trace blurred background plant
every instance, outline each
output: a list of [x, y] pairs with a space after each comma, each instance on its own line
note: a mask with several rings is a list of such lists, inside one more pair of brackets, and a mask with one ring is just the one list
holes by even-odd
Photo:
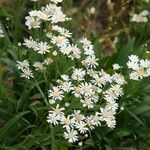
[[[96, 128], [93, 132], [91, 136], [79, 143], [79, 146], [72, 145], [68, 145], [66, 141], [62, 141], [52, 138], [52, 131], [44, 118], [46, 118], [48, 108], [44, 105], [38, 86], [28, 83], [23, 79], [20, 83], [20, 78], [16, 76], [15, 61], [22, 56], [20, 44], [23, 40], [23, 37], [27, 37], [31, 35], [26, 29], [24, 22], [24, 19], [29, 9], [36, 6], [28, 0], [5, 0], [0, 2], [0, 8], [0, 36], [0, 49], [0, 120], [0, 149], [5, 150], [23, 150], [36, 149], [49, 150], [53, 144], [53, 142], [57, 143], [53, 149], [58, 149], [62, 150], [71, 149], [83, 149], [122, 150], [149, 150], [150, 140], [150, 130], [149, 126], [150, 122], [150, 79], [144, 79], [139, 84], [138, 82], [135, 89], [135, 84], [131, 83], [126, 92], [128, 93], [128, 97], [125, 101], [123, 96], [119, 102], [121, 106], [120, 110], [117, 115], [117, 124], [116, 129], [113, 130], [103, 127]], [[73, 32], [76, 39], [82, 36], [86, 35], [94, 44], [97, 55], [100, 57], [100, 65], [107, 69], [115, 62], [124, 65], [129, 54], [134, 53], [146, 58], [150, 58], [150, 48], [149, 41], [150, 29], [149, 22], [131, 22], [132, 14], [138, 14], [145, 10], [150, 10], [150, 3], [145, 0], [73, 0], [64, 0], [62, 5], [66, 14], [72, 18], [72, 21], [67, 24], [68, 28]], [[43, 0], [37, 7], [48, 2], [48, 0]], [[42, 82], [37, 85], [44, 86]], [[59, 134], [55, 133], [58, 138]], [[37, 91], [33, 88], [36, 87]]]

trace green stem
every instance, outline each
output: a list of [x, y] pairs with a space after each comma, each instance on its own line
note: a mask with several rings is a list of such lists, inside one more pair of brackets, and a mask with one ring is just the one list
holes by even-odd
[[51, 146], [51, 150], [56, 150], [55, 139], [55, 135], [54, 128], [51, 124], [51, 143], [52, 141]]
[[42, 90], [36, 81], [35, 80], [35, 84], [42, 97], [43, 98], [46, 105], [49, 105], [44, 93], [43, 92]]

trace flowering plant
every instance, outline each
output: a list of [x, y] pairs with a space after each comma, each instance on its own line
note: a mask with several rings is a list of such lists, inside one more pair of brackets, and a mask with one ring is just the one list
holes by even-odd
[[[26, 24], [29, 30], [34, 29], [38, 29], [44, 26], [44, 31], [40, 39], [35, 39], [32, 37], [25, 39], [23, 44], [28, 48], [28, 53], [32, 53], [33, 50], [36, 57], [37, 55], [37, 60], [30, 62], [30, 60], [17, 61], [17, 67], [21, 72], [21, 77], [31, 80], [37, 79], [36, 72], [43, 72], [46, 82], [50, 82], [50, 89], [48, 90], [48, 97], [43, 95], [46, 105], [48, 105], [50, 109], [48, 113], [47, 122], [53, 126], [58, 125], [62, 126], [62, 132], [64, 132], [64, 138], [69, 140], [67, 142], [75, 142], [79, 140], [80, 135], [85, 135], [98, 126], [102, 126], [106, 125], [110, 128], [115, 128], [116, 122], [115, 116], [119, 107], [118, 104], [119, 99], [125, 94], [123, 88], [129, 83], [125, 80], [139, 80], [145, 77], [150, 77], [150, 61], [141, 59], [138, 56], [134, 55], [129, 56], [129, 60], [127, 63], [128, 69], [127, 74], [122, 74], [121, 71], [124, 68], [118, 64], [113, 64], [112, 70], [110, 73], [99, 67], [99, 59], [95, 56], [94, 47], [91, 41], [86, 38], [85, 37], [76, 42], [73, 38], [73, 34], [68, 30], [61, 26], [55, 25], [70, 20], [62, 11], [61, 7], [57, 5], [62, 0], [55, 0], [39, 10], [33, 10], [29, 12], [29, 16], [26, 17]], [[49, 80], [47, 79], [47, 75], [49, 75], [49, 69], [54, 62], [60, 59], [65, 59], [67, 63], [71, 64], [67, 69], [64, 74], [59, 73], [54, 79], [54, 83], [51, 83], [53, 79]]]
[[[122, 38], [128, 34], [127, 31], [131, 34], [132, 26], [139, 27], [147, 25], [149, 17], [148, 8], [138, 13], [128, 12], [128, 20], [129, 24], [124, 30], [124, 26], [117, 25], [117, 23], [111, 24], [107, 32], [107, 26], [104, 30], [105, 36], [101, 38], [93, 30], [91, 35], [81, 32], [79, 37], [74, 34], [77, 34], [69, 29], [71, 22], [77, 29], [75, 22], [79, 22], [64, 11], [62, 6], [73, 3], [73, 0], [52, 0], [46, 5], [47, 1], [34, 0], [28, 1], [18, 1], [18, 10], [12, 10], [17, 13], [5, 19], [4, 22], [7, 22], [8, 26], [4, 26], [0, 24], [0, 42], [3, 46], [0, 61], [0, 78], [2, 78], [2, 84], [0, 84], [0, 96], [4, 101], [0, 101], [2, 108], [0, 108], [0, 115], [2, 119], [0, 119], [0, 149], [22, 150], [23, 149], [63, 150], [70, 149], [94, 149], [119, 150], [121, 149], [136, 150], [129, 147], [129, 145], [134, 145], [139, 140], [144, 141], [148, 131], [147, 110], [149, 110], [149, 83], [150, 69], [149, 50], [147, 45], [141, 40], [142, 45], [140, 48], [138, 33], [136, 38], [126, 39]], [[111, 11], [111, 16], [116, 4], [110, 0], [101, 3], [99, 0], [94, 1], [90, 1], [99, 3], [100, 6], [104, 4], [108, 5], [107, 10]], [[88, 14], [85, 18], [94, 16], [95, 13], [98, 17], [97, 7], [92, 6], [86, 9]], [[117, 48], [117, 52], [107, 56], [101, 51], [109, 49], [113, 49]], [[114, 20], [117, 22], [126, 8], [115, 16]], [[24, 17], [27, 7], [31, 7], [33, 3], [34, 10], [29, 10]], [[115, 26], [116, 33], [111, 36], [111, 28]], [[1, 94], [2, 88], [7, 89], [6, 93]], [[123, 37], [117, 33], [126, 32]], [[125, 2], [119, 2], [123, 7]], [[134, 144], [130, 144], [130, 140], [135, 142]], [[149, 3], [143, 0], [144, 5]], [[109, 23], [114, 22], [110, 18]], [[82, 14], [77, 12], [77, 16]], [[6, 68], [5, 72], [1, 68]]]

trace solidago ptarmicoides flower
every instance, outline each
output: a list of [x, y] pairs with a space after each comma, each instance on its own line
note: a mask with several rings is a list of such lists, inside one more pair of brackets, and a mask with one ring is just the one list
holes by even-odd
[[[56, 5], [63, 0], [51, 0], [51, 3], [40, 9], [42, 10], [32, 10], [26, 18], [26, 24], [29, 30], [33, 29], [40, 28], [42, 23], [47, 23], [51, 27], [51, 31], [42, 32], [44, 33], [46, 38], [48, 38], [49, 42], [45, 41], [41, 41], [32, 37], [28, 39], [24, 39], [23, 45], [27, 48], [29, 52], [34, 52], [38, 55], [45, 59], [42, 61], [37, 60], [33, 64], [27, 60], [17, 61], [17, 67], [21, 72], [21, 77], [29, 79], [34, 78], [34, 73], [38, 71], [46, 70], [46, 66], [48, 66], [56, 60], [51, 57], [55, 57], [57, 55], [48, 55], [55, 53], [66, 56], [73, 61], [78, 61], [81, 67], [73, 66], [71, 71], [67, 74], [62, 74], [59, 79], [57, 79], [56, 85], [52, 86], [48, 91], [48, 94], [50, 109], [48, 113], [47, 120], [48, 123], [54, 125], [62, 125], [62, 132], [64, 132], [64, 138], [68, 140], [68, 142], [75, 142], [79, 140], [79, 135], [83, 135], [87, 136], [88, 132], [98, 126], [105, 125], [112, 129], [115, 128], [116, 122], [115, 115], [119, 106], [118, 105], [118, 99], [124, 95], [123, 88], [126, 83], [124, 75], [118, 72], [124, 67], [117, 64], [113, 64], [113, 73], [110, 74], [103, 70], [104, 69], [99, 69], [98, 59], [95, 54], [93, 45], [91, 41], [86, 38], [80, 38], [79, 45], [72, 42], [73, 40], [71, 32], [63, 27], [56, 25], [59, 23], [70, 20], [62, 11], [61, 7]], [[133, 80], [139, 80], [145, 77], [150, 76], [150, 61], [141, 59], [134, 55], [130, 55], [127, 64], [130, 71], [129, 78]]]

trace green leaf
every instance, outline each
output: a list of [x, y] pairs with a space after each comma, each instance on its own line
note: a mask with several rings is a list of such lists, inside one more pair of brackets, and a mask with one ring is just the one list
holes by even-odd
[[132, 133], [127, 129], [119, 129], [114, 133], [112, 134], [111, 138], [115, 139], [119, 138], [123, 138], [122, 137], [130, 135]]
[[24, 111], [26, 112], [22, 112], [18, 114], [15, 116], [5, 124], [3, 128], [0, 129], [0, 139], [3, 139], [4, 137], [12, 126], [18, 121], [21, 117], [30, 112], [31, 111]]

